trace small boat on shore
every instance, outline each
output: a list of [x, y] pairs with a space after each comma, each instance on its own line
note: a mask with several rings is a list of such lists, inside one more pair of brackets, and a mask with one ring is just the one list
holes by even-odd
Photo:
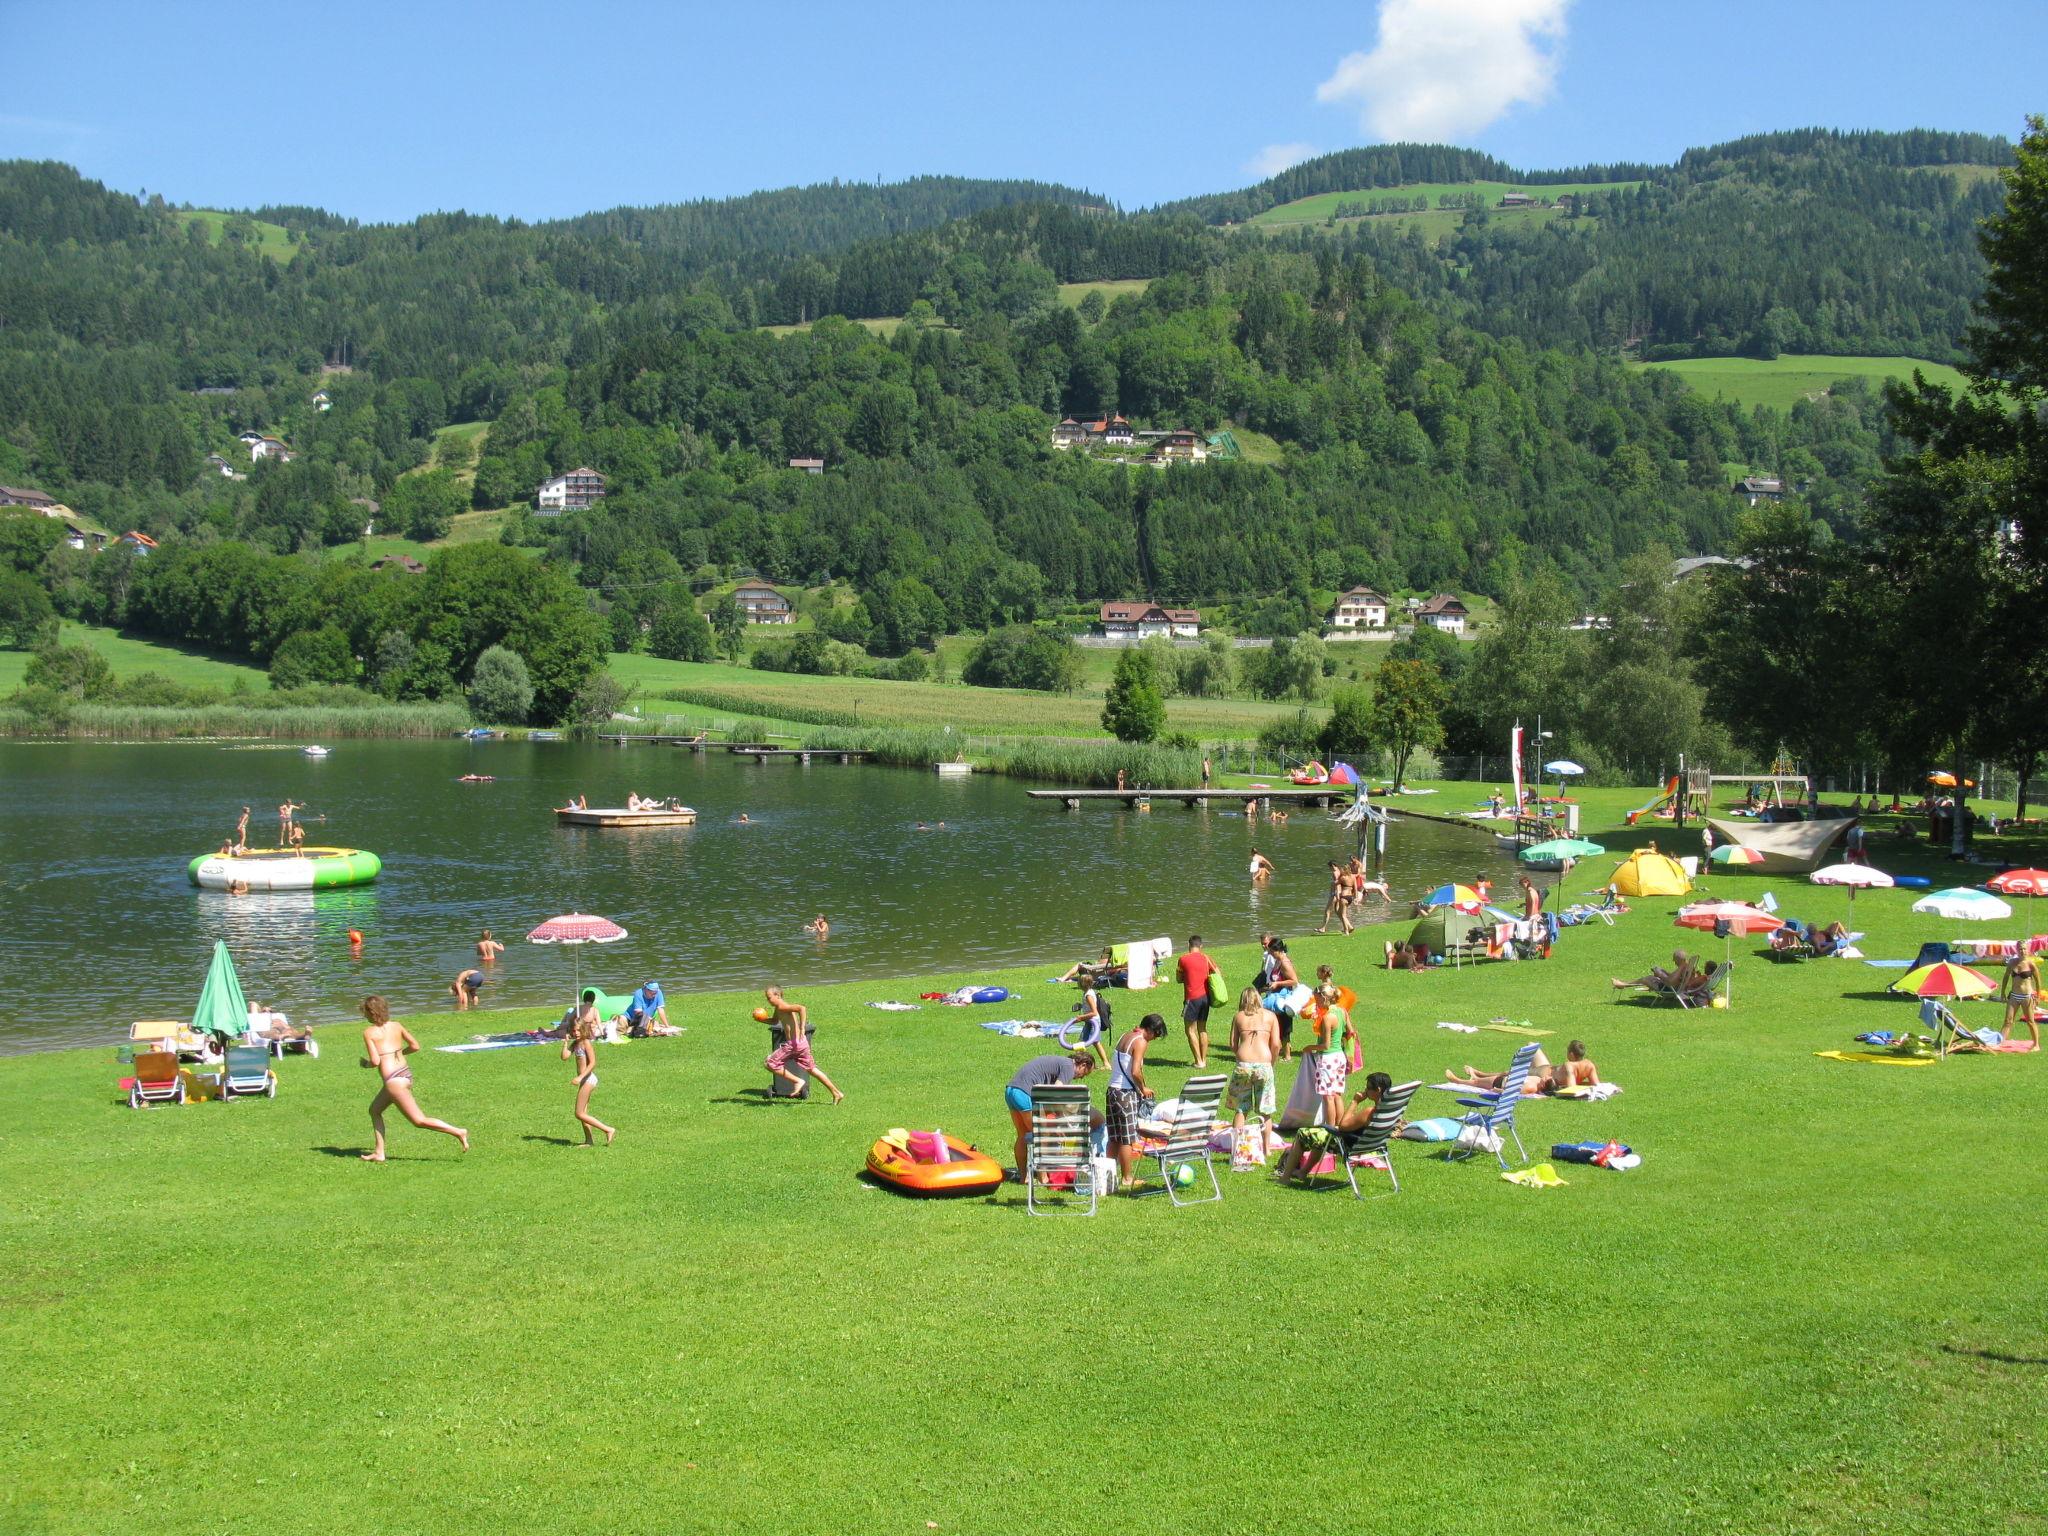
[[566, 807], [554, 809], [558, 822], [563, 825], [601, 827], [656, 827], [693, 825], [698, 818], [695, 809], [686, 805], [666, 808], [635, 810], [624, 807]]
[[925, 1196], [970, 1195], [990, 1191], [1001, 1185], [1004, 1175], [1000, 1164], [983, 1152], [956, 1137], [935, 1132], [915, 1132], [916, 1145], [911, 1145], [909, 1136], [900, 1142], [893, 1133], [875, 1141], [867, 1154], [866, 1169], [876, 1179], [904, 1193]]
[[329, 889], [372, 883], [382, 870], [378, 855], [364, 850], [324, 847], [308, 847], [300, 849], [259, 850], [236, 855], [209, 854], [196, 857], [188, 867], [188, 877], [195, 886], [222, 891], [241, 885], [252, 891], [288, 891]]
[[324, 758], [330, 755], [330, 749], [320, 745], [307, 745], [301, 749], [303, 755], [314, 759]]
[[973, 773], [973, 764], [964, 760], [935, 762], [935, 771], [938, 776], [945, 777], [967, 776]]

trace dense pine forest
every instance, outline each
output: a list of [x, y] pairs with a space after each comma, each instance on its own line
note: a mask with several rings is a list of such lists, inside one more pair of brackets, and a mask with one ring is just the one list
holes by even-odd
[[[1828, 538], [1856, 539], [1866, 487], [1895, 447], [1877, 394], [1850, 383], [1782, 412], [1704, 398], [1643, 360], [1808, 351], [1952, 358], [1984, 279], [1973, 231], [2000, 203], [2005, 141], [1951, 134], [1849, 135], [1776, 133], [1686, 154], [1678, 164], [1523, 173], [1467, 151], [1404, 144], [1325, 157], [1246, 191], [1128, 215], [1074, 188], [930, 177], [892, 187], [836, 185], [535, 224], [453, 212], [377, 227], [306, 208], [268, 208], [216, 221], [104, 188], [55, 163], [0, 165], [0, 483], [39, 488], [90, 518], [158, 540], [147, 561], [48, 548], [56, 532], [10, 533], [7, 554], [71, 616], [223, 643], [266, 663], [294, 636], [337, 625], [358, 666], [397, 630], [378, 591], [403, 578], [302, 564], [378, 530], [433, 541], [463, 508], [513, 508], [502, 542], [543, 551], [558, 605], [571, 577], [592, 594], [588, 645], [636, 641], [656, 595], [740, 571], [859, 595], [839, 638], [891, 656], [946, 632], [1030, 620], [1071, 604], [1135, 596], [1228, 609], [1244, 631], [1288, 636], [1317, 624], [1324, 593], [1354, 584], [1508, 595], [1540, 570], [1569, 605], [1590, 604], [1643, 552], [1727, 553], [1737, 536], [1739, 474], [1781, 477]], [[1241, 220], [1311, 193], [1455, 180], [1609, 184], [1542, 226], [1513, 228], [1476, 206], [1438, 242], [1370, 218], [1264, 234]], [[1237, 434], [1255, 450], [1164, 469], [1052, 446], [1054, 423], [1119, 413], [1139, 428]], [[237, 579], [289, 592], [240, 617], [187, 604], [195, 574], [227, 548]], [[595, 508], [542, 519], [526, 510], [540, 481], [585, 464], [606, 475], [609, 495]], [[391, 673], [420, 695], [459, 677], [478, 647], [416, 651]], [[474, 464], [436, 465], [436, 433], [457, 422], [488, 425]], [[252, 463], [239, 432], [270, 434], [293, 453]]]

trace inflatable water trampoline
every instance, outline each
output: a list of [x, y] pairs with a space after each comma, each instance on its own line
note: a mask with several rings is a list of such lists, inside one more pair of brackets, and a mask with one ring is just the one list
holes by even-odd
[[192, 860], [187, 871], [193, 884], [204, 888], [224, 890], [238, 883], [252, 890], [317, 890], [366, 884], [376, 880], [382, 866], [377, 854], [361, 850], [308, 846], [302, 849], [259, 850], [237, 855], [206, 854]]

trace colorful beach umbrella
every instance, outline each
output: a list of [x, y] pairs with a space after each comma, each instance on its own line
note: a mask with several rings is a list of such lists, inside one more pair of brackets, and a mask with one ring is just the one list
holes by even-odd
[[558, 944], [571, 946], [574, 954], [575, 1000], [580, 1003], [581, 994], [580, 971], [580, 948], [586, 944], [605, 944], [622, 940], [629, 935], [626, 929], [608, 919], [590, 914], [572, 913], [551, 918], [528, 933], [527, 942], [544, 945]]
[[[1957, 782], [1953, 773], [1945, 771], [1929, 772], [1926, 778], [1928, 783], [1936, 787], [1953, 789]], [[1976, 788], [1976, 782], [1965, 778], [1963, 782], [1966, 788]]]
[[1851, 905], [1859, 888], [1890, 888], [1896, 883], [1888, 874], [1865, 865], [1840, 863], [1813, 872], [1809, 877], [1810, 882], [1819, 885], [1844, 886], [1849, 888]]
[[1759, 850], [1732, 843], [1724, 843], [1713, 848], [1708, 856], [1711, 863], [1731, 867], [1741, 867], [1763, 864], [1768, 856]]
[[[1673, 924], [1710, 933], [1719, 930], [1724, 938], [1724, 967], [1732, 961], [1732, 942], [1734, 937], [1769, 932], [1784, 926], [1784, 920], [1755, 906], [1739, 902], [1718, 901], [1693, 904], [1681, 909]], [[1728, 1006], [1732, 1009], [1732, 976], [1727, 989]]]
[[1566, 859], [1575, 861], [1607, 852], [1602, 845], [1583, 838], [1558, 838], [1539, 843], [1521, 851], [1518, 857], [1522, 862], [1534, 864], [1560, 863]]
[[1477, 913], [1484, 904], [1483, 898], [1472, 886], [1462, 884], [1451, 883], [1438, 886], [1421, 897], [1422, 904], [1431, 907], [1453, 907], [1462, 912]]
[[1943, 961], [1911, 970], [1894, 982], [1890, 990], [1915, 997], [1964, 999], [1990, 996], [1997, 991], [1996, 983], [1979, 971], [1953, 962]]
[[1987, 921], [2008, 919], [2012, 916], [2012, 907], [2000, 898], [1983, 890], [1957, 887], [1934, 892], [1913, 903], [1912, 911], [1960, 921]]
[[2030, 868], [2005, 872], [1985, 882], [1986, 888], [2001, 895], [2048, 896], [2048, 871]]

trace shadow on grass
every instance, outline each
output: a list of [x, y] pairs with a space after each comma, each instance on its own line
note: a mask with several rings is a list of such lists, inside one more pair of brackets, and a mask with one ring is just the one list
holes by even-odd
[[[1876, 1001], [1896, 1003], [1917, 1001], [1908, 994], [1894, 992], [1887, 990], [1848, 992], [1841, 994], [1844, 1001]], [[1954, 999], [1942, 999], [1946, 1002]]]
[[2048, 1358], [2019, 1356], [1994, 1350], [1960, 1347], [1947, 1344], [1938, 1345], [1941, 1352], [1952, 1356], [1977, 1359], [1996, 1364], [2031, 1366], [2048, 1366]]
[[581, 1144], [571, 1138], [534, 1134], [524, 1134], [521, 1139], [527, 1142], [539, 1143], [556, 1146], [568, 1147]]
[[717, 1105], [732, 1105], [742, 1107], [771, 1107], [777, 1104], [810, 1102], [808, 1095], [802, 1098], [777, 1098], [767, 1089], [739, 1090], [733, 1095], [708, 1099], [707, 1103]]

